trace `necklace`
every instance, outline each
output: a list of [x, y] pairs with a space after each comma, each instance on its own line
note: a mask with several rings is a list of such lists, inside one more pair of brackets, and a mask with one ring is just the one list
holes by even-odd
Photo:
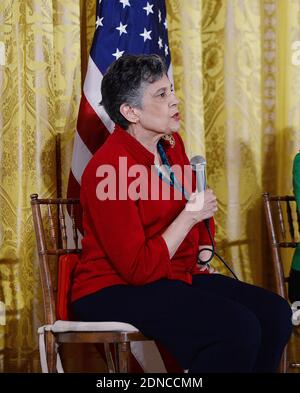
[[162, 163], [162, 165], [165, 171], [168, 175], [168, 177], [167, 178], [163, 172], [162, 174], [161, 168], [157, 165], [155, 164], [156, 169], [160, 178], [167, 183], [179, 190], [184, 196], [187, 200], [189, 199], [189, 195], [182, 185], [179, 183], [174, 173], [171, 168], [170, 164], [168, 160], [165, 152], [161, 143], [159, 142], [158, 141], [157, 147]]

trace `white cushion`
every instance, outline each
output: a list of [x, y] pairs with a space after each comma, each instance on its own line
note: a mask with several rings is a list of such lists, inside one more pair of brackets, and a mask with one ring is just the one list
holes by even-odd
[[52, 331], [53, 333], [74, 332], [78, 332], [82, 331], [89, 332], [108, 332], [112, 331], [117, 332], [140, 332], [137, 328], [130, 324], [121, 322], [113, 322], [115, 321], [107, 322], [90, 322], [68, 321], [58, 320], [52, 325], [45, 325], [39, 328], [40, 329], [46, 331]]
[[[52, 325], [44, 325], [38, 328], [39, 340], [39, 348], [42, 373], [48, 373], [48, 368], [46, 356], [45, 336], [45, 332], [50, 331], [54, 333], [73, 332], [85, 331], [90, 332], [138, 332], [138, 329], [132, 325], [127, 323], [111, 321], [112, 322], [89, 322], [67, 321], [58, 320]], [[166, 373], [167, 371], [160, 354], [154, 341], [144, 341], [142, 342], [131, 342], [130, 344], [132, 352], [138, 362], [145, 372], [155, 372]], [[57, 361], [56, 367], [58, 372], [60, 373], [64, 372], [59, 353], [56, 350]]]

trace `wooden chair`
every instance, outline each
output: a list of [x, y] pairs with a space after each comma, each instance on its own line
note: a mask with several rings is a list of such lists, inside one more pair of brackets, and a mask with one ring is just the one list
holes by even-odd
[[[40, 275], [43, 299], [45, 324], [38, 329], [39, 337], [39, 344], [42, 372], [63, 372], [62, 366], [58, 350], [58, 346], [62, 343], [87, 343], [104, 344], [106, 360], [109, 372], [129, 372], [130, 342], [149, 340], [136, 328], [130, 324], [118, 322], [85, 322], [58, 320], [56, 315], [57, 271], [57, 263], [60, 255], [69, 254], [79, 254], [81, 251], [78, 245], [78, 232], [76, 226], [75, 211], [79, 206], [79, 199], [39, 199], [37, 194], [32, 194], [31, 199], [34, 226], [37, 244]], [[67, 206], [70, 213], [71, 229], [71, 235], [68, 235], [68, 229], [66, 223], [67, 214], [66, 212]], [[111, 343], [115, 349], [114, 361], [110, 348]], [[74, 244], [70, 247], [71, 239]]]
[[[272, 196], [268, 193], [263, 193], [264, 208], [271, 254], [272, 265], [275, 282], [275, 291], [281, 296], [288, 300], [287, 285], [288, 277], [285, 276], [282, 254], [283, 249], [295, 248], [300, 239], [300, 219], [297, 211], [295, 197], [293, 196]], [[288, 356], [288, 345], [283, 354], [280, 367], [281, 372], [287, 372], [289, 367], [300, 368], [300, 363], [289, 363]], [[294, 332], [296, 336], [299, 336], [298, 328], [294, 328]]]

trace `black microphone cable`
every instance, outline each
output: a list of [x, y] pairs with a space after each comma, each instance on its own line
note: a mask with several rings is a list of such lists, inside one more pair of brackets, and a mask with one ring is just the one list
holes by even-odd
[[[237, 276], [222, 257], [215, 251], [214, 243], [210, 229], [209, 223], [209, 219], [205, 219], [204, 222], [209, 235], [210, 240], [212, 249], [208, 248], [203, 248], [199, 251], [198, 258], [198, 263], [201, 265], [207, 265], [213, 258], [216, 255], [219, 259], [226, 267], [237, 280], [239, 280]], [[193, 170], [196, 174], [196, 187], [198, 192], [206, 190], [206, 176], [205, 172], [206, 162], [205, 158], [201, 156], [195, 156], [191, 158], [190, 164]], [[212, 252], [210, 256], [206, 261], [201, 260], [200, 255], [202, 251], [207, 251]]]
[[[231, 273], [234, 277], [235, 279], [239, 281], [238, 277], [236, 275], [225, 260], [217, 253], [215, 249], [214, 242], [210, 229], [209, 223], [209, 219], [205, 219], [204, 221], [207, 231], [208, 232], [212, 248], [213, 249], [207, 248], [202, 248], [199, 252], [198, 259], [198, 263], [201, 265], [207, 265], [212, 260], [214, 256], [217, 256], [218, 258], [225, 266]], [[205, 261], [201, 260], [200, 255], [202, 251], [207, 251], [211, 252], [211, 256]]]

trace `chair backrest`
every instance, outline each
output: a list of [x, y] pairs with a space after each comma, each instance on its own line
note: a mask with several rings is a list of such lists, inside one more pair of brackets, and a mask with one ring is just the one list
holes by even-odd
[[78, 230], [77, 219], [76, 213], [80, 207], [79, 199], [39, 199], [37, 194], [31, 194], [31, 202], [34, 226], [37, 244], [39, 266], [44, 306], [45, 320], [45, 324], [53, 324], [57, 318], [56, 311], [57, 278], [58, 270], [57, 264], [60, 256], [66, 254], [80, 254], [81, 250], [79, 243], [80, 234]]
[[263, 196], [265, 215], [266, 219], [269, 242], [271, 249], [272, 260], [275, 277], [276, 292], [287, 299], [286, 283], [287, 279], [284, 273], [284, 267], [282, 257], [282, 249], [295, 248], [300, 239], [299, 231], [300, 227], [300, 221], [294, 196], [274, 196], [264, 192]]

